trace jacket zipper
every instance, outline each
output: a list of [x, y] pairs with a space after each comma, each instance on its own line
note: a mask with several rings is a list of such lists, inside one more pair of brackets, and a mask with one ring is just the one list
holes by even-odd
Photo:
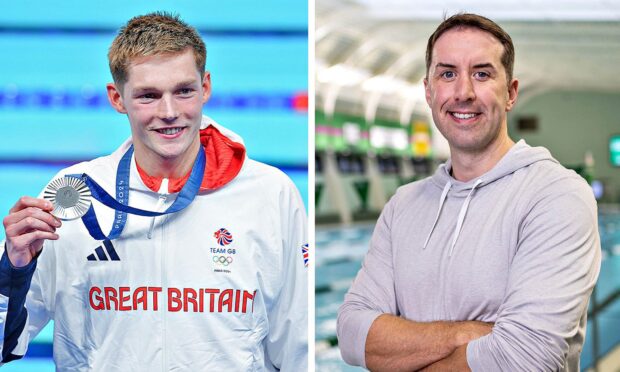
[[[162, 298], [161, 308], [162, 320], [162, 372], [167, 370], [168, 362], [166, 342], [166, 335], [167, 321], [166, 314], [168, 306], [167, 289], [167, 282], [165, 262], [165, 257], [166, 253], [164, 239], [165, 227], [163, 223], [161, 227], [160, 257], [161, 263], [161, 276]], [[159, 196], [158, 201], [154, 210], [159, 212], [167, 200], [168, 194], [168, 179], [164, 178], [158, 192]], [[149, 230], [147, 234], [148, 239], [152, 239], [153, 235], [155, 219], [158, 217], [152, 217]]]
[[166, 268], [166, 255], [167, 253], [165, 239], [165, 224], [162, 224], [161, 231], [162, 229], [161, 238], [161, 246], [160, 250], [161, 254], [161, 283], [164, 296], [161, 297], [164, 299], [162, 306], [162, 341], [163, 365], [162, 372], [167, 371], [168, 369], [167, 340], [167, 322], [168, 296]]
[[[159, 191], [159, 196], [158, 201], [155, 208], [155, 211], [159, 211], [167, 199], [168, 193], [167, 195], [168, 187], [168, 179], [163, 179]], [[154, 227], [155, 219], [158, 217], [153, 217], [151, 220], [149, 231], [148, 230], [147, 237], [148, 239], [152, 239], [152, 238]]]

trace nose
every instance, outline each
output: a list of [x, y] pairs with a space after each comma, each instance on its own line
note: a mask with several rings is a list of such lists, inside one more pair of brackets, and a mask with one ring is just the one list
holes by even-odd
[[158, 114], [159, 118], [167, 122], [174, 121], [178, 116], [178, 110], [175, 102], [173, 97], [169, 95], [164, 95], [160, 100], [158, 108]]
[[457, 81], [455, 90], [455, 100], [463, 102], [471, 101], [475, 100], [476, 96], [471, 78], [471, 77], [467, 76], [463, 76], [465, 77], [460, 77]]

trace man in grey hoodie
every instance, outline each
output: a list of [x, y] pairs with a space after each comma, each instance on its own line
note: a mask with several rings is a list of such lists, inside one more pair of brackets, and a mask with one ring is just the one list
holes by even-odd
[[518, 94], [518, 81], [512, 77], [514, 49], [510, 36], [491, 20], [472, 14], [459, 14], [446, 19], [429, 38], [426, 55], [427, 75], [424, 81], [427, 101], [438, 129], [449, 142], [452, 157], [429, 178], [401, 187], [385, 207], [377, 223], [367, 256], [338, 314], [338, 337], [342, 356], [348, 363], [376, 370], [396, 371], [427, 370], [502, 371], [578, 371], [580, 353], [584, 341], [588, 300], [598, 276], [601, 257], [598, 233], [596, 203], [586, 182], [575, 173], [562, 167], [545, 148], [528, 146], [523, 140], [515, 144], [507, 135], [507, 112], [513, 108]]

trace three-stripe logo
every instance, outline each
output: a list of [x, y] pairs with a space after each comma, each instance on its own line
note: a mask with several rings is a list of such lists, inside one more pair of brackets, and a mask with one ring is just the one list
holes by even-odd
[[[103, 245], [96, 248], [94, 254], [90, 254], [87, 258], [88, 261], [120, 261], [120, 258], [110, 240], [104, 240]], [[106, 254], [107, 251], [107, 256]]]

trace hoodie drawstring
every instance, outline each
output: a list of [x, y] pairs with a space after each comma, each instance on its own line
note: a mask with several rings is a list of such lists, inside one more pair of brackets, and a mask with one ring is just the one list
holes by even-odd
[[[449, 256], [453, 254], [454, 247], [458, 239], [468, 208], [472, 195], [475, 189], [483, 182], [482, 179], [478, 179], [472, 187], [465, 200], [462, 206], [458, 217], [457, 224], [455, 228], [451, 245], [449, 252]], [[426, 248], [439, 219], [442, 209], [448, 193], [452, 185], [449, 180], [444, 187], [443, 191], [440, 198], [440, 202], [436, 217], [426, 240], [423, 246], [423, 250]]]
[[453, 254], [454, 247], [459, 236], [471, 198], [471, 196], [476, 188], [482, 183], [482, 179], [478, 179], [473, 186], [471, 190], [467, 196], [461, 208], [458, 218], [451, 245], [449, 253], [449, 257]]
[[423, 249], [425, 249], [428, 243], [436, 225], [438, 221], [444, 202], [449, 191], [451, 187], [451, 183], [449, 180], [444, 187], [443, 191], [440, 198], [440, 202], [436, 217], [431, 229], [426, 240], [424, 244]]

